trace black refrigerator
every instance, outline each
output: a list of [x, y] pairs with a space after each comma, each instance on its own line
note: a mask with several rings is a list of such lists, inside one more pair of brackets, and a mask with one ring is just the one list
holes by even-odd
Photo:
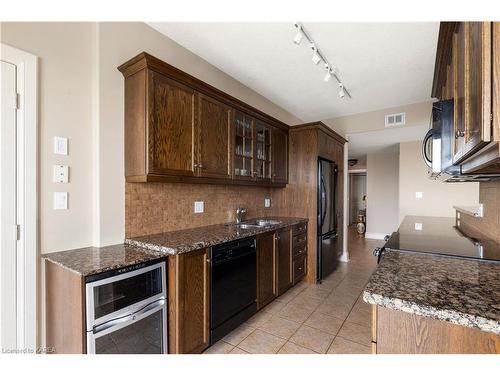
[[318, 158], [318, 180], [317, 187], [318, 191], [317, 208], [317, 282], [319, 282], [333, 272], [337, 266], [339, 261], [340, 255], [338, 240], [338, 226], [336, 214], [337, 194], [337, 179], [338, 169], [336, 163], [323, 158]]

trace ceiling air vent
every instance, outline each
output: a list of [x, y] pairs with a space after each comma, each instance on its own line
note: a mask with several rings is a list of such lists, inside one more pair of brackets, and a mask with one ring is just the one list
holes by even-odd
[[405, 123], [405, 112], [401, 113], [386, 115], [385, 118], [385, 127], [390, 127], [404, 125]]

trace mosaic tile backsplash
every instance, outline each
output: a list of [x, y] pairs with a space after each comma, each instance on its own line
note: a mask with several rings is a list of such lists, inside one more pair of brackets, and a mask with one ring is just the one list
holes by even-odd
[[[125, 183], [125, 234], [127, 238], [163, 232], [235, 221], [235, 211], [238, 206], [246, 208], [248, 212], [244, 215], [245, 219], [249, 218], [281, 215], [280, 202], [273, 199], [279, 189], [248, 186], [236, 186], [197, 184], [169, 183]], [[194, 201], [204, 201], [204, 213], [194, 213]], [[264, 198], [271, 198], [271, 208], [264, 208]]]

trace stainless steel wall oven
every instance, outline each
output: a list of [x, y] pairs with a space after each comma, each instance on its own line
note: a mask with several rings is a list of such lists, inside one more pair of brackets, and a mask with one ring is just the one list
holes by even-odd
[[164, 260], [139, 264], [86, 277], [86, 308], [87, 354], [155, 354], [167, 353], [167, 309], [166, 286], [166, 269]]

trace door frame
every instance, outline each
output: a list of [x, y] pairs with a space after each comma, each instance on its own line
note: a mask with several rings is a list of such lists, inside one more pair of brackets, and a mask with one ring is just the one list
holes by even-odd
[[352, 181], [353, 177], [359, 175], [367, 176], [367, 170], [365, 169], [359, 169], [357, 170], [351, 170], [349, 171], [349, 175], [348, 202], [348, 208], [349, 212], [348, 217], [348, 225], [351, 225], [352, 218], [351, 215], [351, 207], [352, 201], [351, 197]]
[[17, 158], [16, 162], [17, 180], [17, 220], [20, 230], [17, 245], [17, 288], [16, 292], [17, 308], [17, 349], [36, 350], [37, 344], [37, 298], [38, 232], [37, 220], [38, 216], [38, 205], [37, 190], [38, 184], [37, 173], [38, 131], [37, 133], [38, 67], [37, 56], [0, 42], [1, 60], [16, 66], [16, 75], [19, 103], [16, 122], [17, 130]]

